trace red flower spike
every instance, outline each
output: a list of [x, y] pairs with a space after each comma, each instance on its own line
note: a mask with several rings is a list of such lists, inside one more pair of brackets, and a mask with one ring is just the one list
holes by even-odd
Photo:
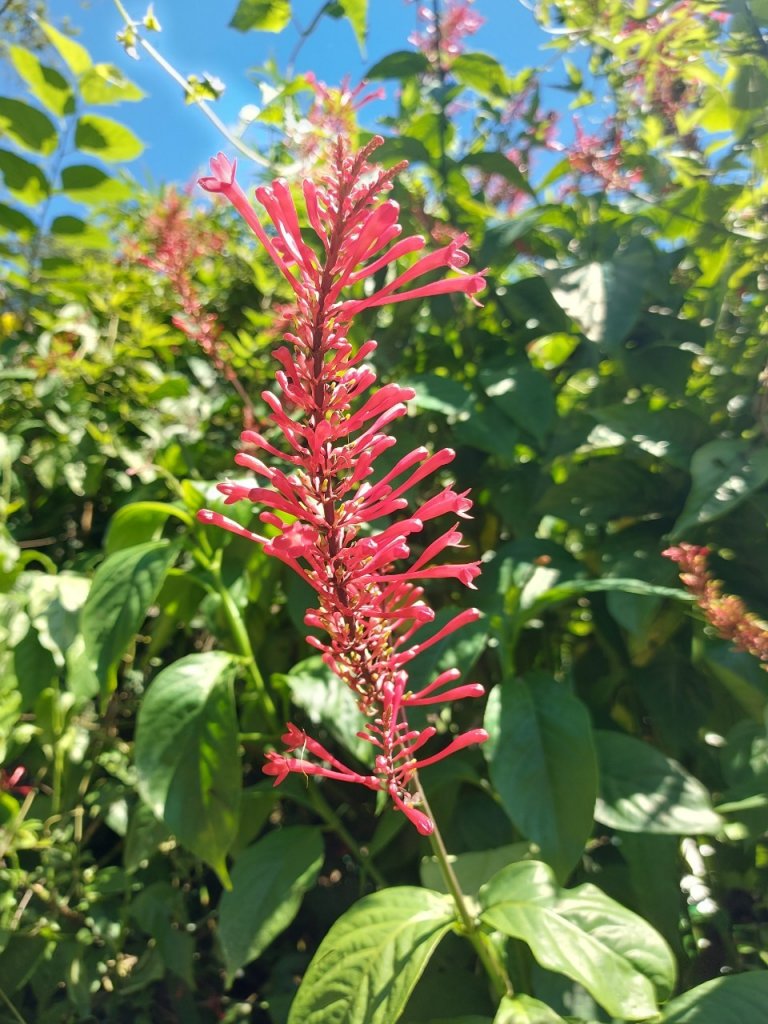
[[[217, 512], [203, 510], [198, 518], [257, 542], [299, 574], [316, 591], [319, 606], [306, 612], [306, 625], [324, 635], [307, 637], [329, 667], [348, 685], [369, 722], [361, 735], [377, 749], [373, 775], [363, 775], [349, 768], [318, 742], [290, 723], [283, 738], [285, 753], [269, 752], [264, 770], [278, 784], [291, 772], [355, 783], [384, 792], [423, 836], [434, 829], [412, 789], [414, 772], [488, 736], [477, 728], [456, 737], [442, 750], [420, 761], [416, 755], [436, 734], [435, 728], [409, 729], [406, 707], [481, 696], [484, 689], [477, 683], [458, 685], [459, 671], [449, 669], [416, 694], [408, 690], [407, 662], [480, 614], [475, 608], [461, 612], [420, 645], [411, 640], [435, 615], [424, 600], [419, 579], [454, 578], [472, 588], [479, 562], [431, 564], [446, 548], [463, 546], [458, 524], [446, 529], [411, 561], [410, 545], [427, 521], [444, 514], [466, 518], [471, 501], [448, 485], [411, 515], [375, 531], [370, 524], [408, 508], [407, 491], [451, 462], [455, 453], [418, 448], [396, 461], [394, 467], [373, 480], [376, 460], [396, 442], [385, 430], [406, 412], [414, 391], [392, 382], [371, 393], [377, 374], [362, 361], [375, 349], [375, 342], [365, 342], [355, 354], [345, 335], [353, 317], [364, 308], [459, 291], [471, 297], [485, 286], [483, 274], [467, 274], [466, 235], [394, 274], [392, 281], [362, 298], [347, 298], [347, 291], [382, 269], [426, 247], [420, 235], [400, 240], [399, 206], [379, 196], [390, 191], [396, 169], [385, 171], [367, 164], [380, 140], [376, 139], [355, 155], [338, 141], [330, 173], [318, 183], [304, 182], [306, 215], [323, 249], [304, 240], [299, 213], [287, 185], [280, 180], [255, 192], [273, 227], [268, 234], [234, 178], [235, 167], [221, 154], [211, 162], [212, 175], [200, 181], [204, 189], [223, 194], [240, 212], [292, 288], [296, 298], [284, 344], [275, 350], [277, 391], [262, 396], [272, 413], [266, 419], [283, 435], [282, 447], [267, 441], [258, 431], [244, 430], [242, 439], [252, 450], [240, 452], [234, 461], [255, 476], [254, 484], [224, 482], [218, 486], [227, 504], [244, 499], [261, 506], [259, 518], [278, 532], [269, 540]], [[457, 276], [424, 278], [447, 270]]]

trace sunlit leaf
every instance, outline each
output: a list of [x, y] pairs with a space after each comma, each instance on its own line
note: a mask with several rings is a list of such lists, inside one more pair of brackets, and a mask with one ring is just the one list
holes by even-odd
[[665, 1008], [663, 1019], [664, 1024], [743, 1024], [762, 1021], [768, 1001], [768, 971], [764, 970], [717, 978], [696, 987], [672, 1000]]
[[0, 169], [7, 189], [14, 197], [27, 204], [34, 206], [46, 198], [50, 192], [50, 185], [44, 173], [37, 165], [26, 160], [11, 151], [0, 150]]
[[143, 143], [124, 125], [111, 119], [91, 114], [84, 114], [78, 120], [75, 132], [75, 145], [82, 152], [94, 155], [107, 162], [130, 161], [140, 155], [144, 148]]
[[256, 30], [271, 32], [281, 32], [289, 22], [291, 17], [291, 0], [240, 0], [234, 15], [230, 22], [230, 26], [240, 31]]
[[241, 788], [241, 771], [237, 739], [237, 720], [232, 683], [234, 658], [225, 652], [209, 652], [187, 656], [172, 664], [156, 676], [142, 702], [137, 721], [135, 757], [139, 791], [143, 799], [181, 843], [212, 866], [225, 885], [230, 885], [225, 856], [237, 834]]
[[83, 74], [79, 83], [81, 96], [85, 102], [97, 105], [108, 105], [128, 101], [137, 101], [145, 98], [145, 93], [136, 84], [126, 77], [120, 69], [111, 64], [100, 63], [95, 65]]
[[454, 922], [453, 902], [449, 897], [424, 889], [412, 887], [394, 887], [371, 894], [358, 901], [335, 922], [317, 949], [290, 1009], [288, 1024], [393, 1024], [400, 1016], [414, 987], [436, 947]]
[[87, 71], [91, 66], [92, 62], [89, 54], [85, 47], [60, 31], [44, 20], [38, 18], [38, 23], [51, 43], [74, 75], [78, 76]]
[[61, 173], [61, 191], [72, 199], [87, 204], [109, 203], [122, 201], [131, 195], [131, 187], [125, 182], [111, 176], [101, 169], [91, 165], [75, 164], [64, 168]]
[[12, 46], [8, 48], [9, 57], [16, 70], [26, 83], [30, 93], [44, 105], [53, 115], [60, 116], [74, 111], [74, 101], [72, 89], [66, 79], [55, 69], [42, 64], [36, 56], [24, 47]]

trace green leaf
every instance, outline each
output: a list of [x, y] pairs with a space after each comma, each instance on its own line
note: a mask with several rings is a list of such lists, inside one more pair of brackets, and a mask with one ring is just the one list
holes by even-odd
[[479, 52], [461, 54], [453, 62], [451, 66], [451, 72], [458, 82], [473, 89], [482, 95], [487, 96], [508, 97], [513, 90], [513, 84], [501, 64], [494, 58], [488, 54]]
[[107, 162], [130, 161], [139, 156], [144, 148], [143, 143], [124, 125], [111, 119], [86, 113], [78, 119], [75, 134], [75, 144], [80, 151], [94, 155]]
[[719, 832], [723, 820], [713, 810], [709, 794], [705, 787], [677, 763], [646, 743], [622, 733], [599, 730], [595, 734], [596, 746], [600, 768], [600, 794], [595, 811], [595, 819], [611, 828], [631, 832], [683, 835], [709, 834]]
[[84, 46], [64, 34], [42, 19], [38, 19], [38, 23], [51, 43], [74, 75], [79, 76], [88, 70], [92, 64], [91, 58]]
[[50, 193], [50, 185], [43, 171], [36, 165], [7, 150], [0, 150], [0, 169], [7, 189], [14, 197], [27, 204], [33, 206], [45, 199]]
[[117, 551], [151, 541], [159, 541], [162, 530], [169, 518], [176, 518], [189, 528], [193, 525], [193, 519], [185, 510], [168, 503], [151, 501], [130, 502], [120, 508], [110, 519], [104, 543], [105, 553], [109, 555]]
[[480, 370], [479, 379], [486, 393], [502, 412], [523, 429], [528, 431], [542, 445], [556, 421], [556, 408], [552, 388], [546, 376], [528, 365], [508, 365], [504, 369], [486, 368]]
[[232, 871], [232, 889], [222, 896], [219, 914], [219, 932], [229, 984], [238, 969], [258, 957], [293, 920], [297, 913], [304, 895], [314, 884], [323, 862], [324, 854], [321, 830], [306, 826], [291, 826], [270, 833], [242, 853], [238, 858]]
[[278, 33], [283, 30], [289, 22], [291, 17], [291, 0], [240, 0], [229, 26], [241, 31], [258, 30]]
[[534, 861], [509, 865], [480, 890], [481, 921], [489, 927], [528, 944], [534, 957], [542, 967], [564, 975], [581, 984], [610, 1015], [633, 1021], [653, 1017], [657, 1012], [657, 998], [666, 999], [675, 982], [675, 960], [661, 936], [641, 918], [607, 896], [595, 886], [587, 884], [569, 890], [559, 889], [548, 866]]
[[91, 165], [78, 164], [65, 167], [61, 173], [61, 191], [74, 200], [87, 204], [112, 203], [121, 201], [131, 196], [131, 188], [127, 183], [112, 177], [99, 168]]
[[3, 203], [0, 203], [0, 228], [21, 236], [34, 234], [37, 230], [33, 221], [24, 213]]
[[361, 54], [364, 58], [367, 34], [368, 18], [368, 0], [339, 0], [340, 5], [351, 25], [355, 34]]
[[388, 55], [371, 67], [364, 77], [368, 79], [404, 79], [425, 73], [429, 68], [429, 63], [425, 55], [418, 51], [396, 51]]
[[761, 970], [727, 977], [717, 978], [700, 985], [677, 997], [666, 1006], [663, 1018], [664, 1024], [754, 1024], [765, 1019], [765, 1013], [768, 1002], [768, 971]]
[[182, 844], [213, 867], [226, 887], [230, 885], [225, 856], [237, 834], [241, 788], [241, 770], [238, 752], [238, 728], [232, 683], [234, 657], [224, 652], [215, 651], [186, 656], [166, 668], [152, 681], [139, 712], [136, 731], [135, 756], [139, 794]]
[[417, 887], [394, 887], [374, 893], [358, 901], [334, 923], [317, 950], [290, 1009], [288, 1024], [393, 1024], [403, 1011], [410, 995], [437, 945], [454, 923], [453, 903], [449, 897]]
[[654, 267], [654, 249], [644, 239], [636, 239], [611, 259], [603, 262], [594, 262], [578, 267], [547, 271], [544, 276], [555, 299], [567, 315], [579, 325], [588, 339], [609, 348], [617, 348], [633, 327], [643, 307], [647, 284]]
[[[492, 174], [501, 176], [521, 190], [525, 191], [530, 195], [534, 194], [527, 179], [512, 160], [499, 151], [491, 151], [470, 154], [463, 158], [461, 166], [475, 167], [487, 174]], [[533, 215], [531, 220], [535, 222], [541, 214], [537, 211], [530, 211]]]
[[670, 535], [674, 539], [680, 538], [693, 528], [721, 518], [739, 505], [768, 482], [768, 450], [763, 446], [754, 447], [750, 442], [740, 439], [718, 439], [705, 444], [694, 453], [690, 467], [692, 485], [685, 505]]
[[50, 232], [53, 236], [65, 239], [70, 245], [91, 248], [107, 248], [110, 244], [109, 235], [95, 228], [88, 222], [80, 218], [69, 215], [60, 215], [53, 219], [50, 228]]
[[112, 64], [100, 63], [92, 67], [82, 75], [79, 85], [82, 98], [85, 102], [97, 105], [108, 105], [126, 101], [139, 101], [145, 97], [144, 91], [122, 73], [119, 68]]
[[503, 997], [494, 1020], [492, 1024], [565, 1024], [565, 1020], [544, 1003], [527, 995], [521, 995], [514, 997]]
[[105, 692], [110, 692], [116, 684], [116, 668], [146, 617], [148, 610], [157, 597], [163, 580], [177, 553], [177, 548], [165, 541], [136, 546], [117, 552], [106, 559], [96, 571], [89, 595], [82, 612], [82, 629], [88, 655]]
[[38, 109], [18, 100], [0, 97], [0, 134], [5, 134], [22, 148], [48, 156], [55, 150], [57, 142], [57, 134], [55, 126], [48, 116]]
[[54, 115], [61, 116], [74, 110], [73, 92], [67, 80], [55, 69], [42, 64], [36, 56], [24, 47], [10, 45], [8, 52], [13, 66], [27, 85], [30, 93], [44, 105]]
[[518, 829], [541, 849], [542, 855], [563, 881], [580, 858], [591, 831], [598, 782], [596, 759], [589, 716], [585, 707], [567, 688], [544, 673], [532, 673], [524, 679], [509, 679], [492, 690], [488, 701], [484, 725], [491, 738], [482, 747], [489, 764], [491, 779], [505, 810]]

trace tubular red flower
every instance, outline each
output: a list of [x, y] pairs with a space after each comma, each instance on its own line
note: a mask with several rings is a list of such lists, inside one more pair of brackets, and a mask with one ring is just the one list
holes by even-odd
[[[479, 571], [479, 562], [431, 564], [448, 547], [462, 547], [458, 525], [446, 530], [410, 562], [410, 538], [421, 533], [425, 521], [446, 513], [466, 517], [471, 501], [447, 485], [413, 514], [373, 532], [369, 524], [407, 508], [406, 492], [453, 461], [453, 451], [416, 448], [372, 483], [376, 460], [396, 442], [385, 430], [406, 412], [414, 390], [392, 382], [369, 393], [377, 378], [373, 369], [362, 362], [376, 347], [370, 340], [355, 353], [345, 334], [352, 318], [363, 309], [427, 295], [461, 292], [471, 297], [484, 286], [483, 274], [466, 274], [465, 235], [394, 274], [392, 281], [362, 298], [346, 298], [346, 291], [425, 246], [421, 237], [399, 240], [398, 204], [378, 198], [389, 190], [398, 167], [387, 172], [368, 165], [368, 158], [380, 141], [376, 139], [355, 156], [339, 141], [331, 173], [319, 183], [305, 182], [303, 191], [308, 219], [323, 248], [305, 241], [297, 208], [286, 183], [279, 181], [255, 191], [275, 230], [267, 233], [234, 178], [235, 167], [221, 154], [211, 162], [213, 174], [200, 184], [227, 197], [248, 223], [297, 296], [290, 331], [274, 355], [280, 367], [275, 376], [282, 398], [268, 390], [262, 396], [272, 413], [268, 419], [284, 438], [284, 450], [252, 429], [242, 433], [242, 441], [259, 452], [239, 452], [234, 461], [259, 479], [255, 486], [226, 482], [218, 486], [227, 504], [244, 499], [263, 506], [259, 518], [278, 532], [268, 540], [215, 511], [201, 511], [200, 518], [258, 543], [300, 575], [318, 594], [318, 607], [307, 612], [304, 621], [326, 637], [308, 636], [308, 643], [320, 651], [326, 664], [349, 686], [369, 722], [361, 735], [377, 749], [373, 775], [360, 775], [293, 724], [282, 738], [288, 753], [270, 752], [264, 770], [278, 785], [290, 771], [356, 783], [385, 792], [422, 835], [430, 834], [433, 825], [419, 807], [411, 784], [415, 771], [486, 737], [483, 730], [473, 729], [453, 739], [443, 750], [419, 762], [414, 755], [435, 735], [435, 728], [410, 729], [404, 716], [407, 706], [482, 696], [483, 687], [473, 682], [438, 691], [459, 679], [459, 672], [450, 669], [418, 693], [409, 693], [406, 665], [414, 656], [480, 615], [476, 608], [461, 612], [423, 643], [406, 644], [435, 614], [424, 601], [418, 579], [454, 577], [470, 587]], [[460, 276], [424, 281], [425, 276], [448, 270]], [[261, 454], [285, 462], [284, 470], [262, 460]]]

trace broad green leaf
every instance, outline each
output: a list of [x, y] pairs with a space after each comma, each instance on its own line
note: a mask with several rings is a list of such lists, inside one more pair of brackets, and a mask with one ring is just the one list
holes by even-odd
[[82, 98], [86, 103], [98, 105], [108, 105], [126, 101], [139, 101], [145, 97], [145, 93], [118, 68], [113, 64], [99, 63], [92, 67], [82, 75], [79, 85]]
[[434, 374], [425, 374], [406, 378], [402, 383], [413, 389], [416, 393], [412, 401], [415, 407], [439, 412], [455, 418], [473, 407], [473, 395], [462, 383], [447, 377], [441, 377]]
[[768, 450], [763, 446], [754, 446], [746, 440], [734, 439], [718, 439], [705, 444], [694, 453], [690, 467], [692, 485], [685, 505], [670, 535], [675, 539], [684, 537], [686, 533], [694, 528], [721, 518], [743, 502], [768, 482]]
[[[485, 173], [501, 176], [521, 190], [533, 195], [531, 187], [527, 179], [514, 162], [501, 152], [497, 151], [489, 151], [469, 154], [460, 162], [462, 166], [476, 167]], [[539, 211], [530, 211], [533, 215], [532, 220], [528, 220], [528, 226], [539, 218]]]
[[453, 62], [451, 68], [452, 75], [462, 84], [471, 88], [483, 95], [488, 96], [507, 97], [512, 90], [512, 84], [502, 65], [494, 58], [488, 54], [479, 52], [472, 52], [459, 55]]
[[57, 134], [55, 126], [48, 116], [38, 109], [18, 100], [0, 97], [0, 136], [6, 135], [23, 148], [47, 156], [55, 150], [57, 142]]
[[232, 872], [232, 889], [223, 895], [219, 911], [219, 935], [228, 976], [230, 981], [238, 969], [258, 957], [291, 922], [298, 911], [305, 892], [313, 886], [323, 862], [324, 854], [321, 830], [306, 826], [290, 826], [270, 833], [242, 853], [237, 859]]
[[687, 470], [693, 453], [703, 442], [707, 434], [707, 426], [700, 418], [685, 408], [651, 408], [648, 402], [640, 401], [604, 407], [589, 412], [598, 425], [588, 438], [588, 443], [595, 448], [612, 447], [626, 444], [683, 470]]
[[757, 1024], [764, 1021], [768, 1004], [768, 971], [763, 970], [713, 979], [688, 991], [671, 1001], [665, 1008], [663, 1019], [664, 1024]]
[[544, 275], [555, 299], [561, 307], [581, 328], [588, 339], [609, 348], [617, 348], [633, 327], [642, 309], [648, 281], [654, 266], [654, 251], [651, 245], [642, 239], [637, 239], [607, 261], [590, 263], [579, 267], [548, 271]]
[[565, 1024], [565, 1020], [543, 1002], [526, 995], [520, 995], [513, 997], [503, 997], [492, 1024]]
[[92, 154], [107, 162], [130, 161], [139, 156], [144, 148], [143, 143], [124, 125], [111, 119], [91, 114], [84, 114], [78, 119], [75, 132], [75, 144], [81, 152]]
[[[470, 896], [476, 895], [482, 885], [503, 868], [511, 863], [531, 858], [531, 848], [528, 843], [522, 842], [488, 850], [476, 851], [449, 856], [450, 863], [463, 893]], [[436, 857], [426, 857], [421, 860], [420, 871], [420, 879], [423, 887], [442, 892], [449, 892]]]
[[71, 215], [61, 215], [54, 218], [50, 226], [50, 233], [54, 236], [64, 239], [73, 246], [88, 248], [106, 248], [110, 246], [110, 238], [106, 233], [94, 227], [87, 221]]
[[644, 580], [606, 577], [601, 579], [578, 579], [547, 585], [546, 566], [543, 571], [532, 577], [521, 595], [521, 607], [526, 613], [526, 618], [536, 617], [545, 608], [584, 594], [600, 592], [616, 592], [649, 597], [662, 597], [686, 603], [692, 603], [692, 596], [682, 589], [649, 583]]
[[26, 214], [21, 211], [0, 202], [0, 230], [4, 229], [8, 231], [21, 236], [34, 234], [37, 230], [35, 224]]
[[547, 865], [535, 862], [522, 862], [505, 868], [480, 890], [481, 921], [488, 926], [527, 943], [539, 964], [548, 970], [563, 974], [582, 985], [610, 1015], [633, 1021], [653, 1017], [657, 1012], [657, 999], [667, 998], [675, 983], [675, 960], [661, 936], [646, 922], [589, 883], [569, 890], [560, 889]]
[[353, 28], [361, 54], [365, 56], [365, 47], [367, 35], [368, 17], [368, 0], [339, 0], [340, 5]]
[[76, 164], [64, 168], [61, 173], [61, 191], [72, 199], [86, 204], [111, 203], [122, 201], [131, 195], [131, 188], [127, 183], [109, 175], [101, 169], [92, 165]]
[[429, 68], [429, 63], [425, 55], [418, 51], [395, 51], [382, 59], [369, 69], [365, 76], [366, 79], [403, 79], [419, 75], [426, 72]]
[[87, 599], [91, 583], [88, 578], [68, 572], [56, 574], [28, 574], [32, 584], [29, 594], [27, 609], [32, 624], [37, 631], [41, 645], [51, 653], [57, 666], [62, 669], [66, 664], [66, 655], [74, 643], [79, 632], [79, 621], [81, 610]]
[[229, 26], [241, 31], [255, 30], [273, 32], [280, 32], [287, 26], [291, 17], [291, 0], [240, 0]]
[[51, 43], [74, 75], [79, 76], [88, 70], [92, 64], [91, 58], [84, 46], [64, 34], [42, 19], [38, 19], [38, 23]]
[[224, 652], [213, 651], [184, 657], [159, 673], [152, 682], [140, 708], [136, 728], [135, 759], [140, 796], [183, 845], [212, 866], [226, 886], [230, 885], [225, 856], [237, 834], [241, 788], [241, 770], [238, 749], [238, 728], [232, 681], [235, 658]]
[[551, 385], [545, 375], [527, 365], [512, 365], [502, 369], [490, 368], [481, 369], [479, 379], [487, 395], [509, 418], [543, 444], [556, 420], [555, 400]]
[[45, 106], [54, 115], [61, 116], [74, 110], [74, 100], [72, 90], [66, 79], [55, 69], [42, 64], [36, 56], [24, 47], [10, 46], [7, 51], [15, 69], [27, 85], [29, 92]]
[[317, 949], [290, 1009], [288, 1024], [394, 1024], [402, 1012], [412, 991], [437, 945], [454, 923], [453, 903], [450, 897], [417, 887], [395, 887], [376, 892], [358, 901], [335, 922]]
[[183, 509], [165, 502], [139, 501], [122, 506], [110, 519], [104, 543], [105, 553], [109, 555], [117, 551], [151, 541], [160, 541], [162, 530], [169, 518], [176, 518], [187, 527], [191, 527], [193, 522], [192, 517]]
[[36, 165], [7, 150], [0, 150], [0, 169], [7, 189], [14, 197], [28, 205], [34, 206], [46, 198], [50, 192], [50, 185], [43, 171]]
[[599, 730], [595, 733], [596, 746], [600, 768], [600, 794], [595, 811], [595, 818], [608, 827], [629, 832], [687, 835], [716, 833], [722, 827], [722, 819], [713, 810], [709, 794], [705, 787], [677, 763], [646, 743], [622, 733]]
[[533, 673], [525, 678], [507, 680], [492, 690], [488, 700], [484, 725], [491, 738], [482, 747], [489, 764], [491, 779], [506, 812], [523, 835], [537, 845], [560, 879], [564, 880], [580, 858], [591, 831], [598, 781], [591, 725], [586, 708], [567, 688], [544, 673]]
[[112, 554], [101, 564], [95, 573], [90, 593], [82, 612], [82, 629], [88, 655], [106, 693], [116, 684], [116, 668], [145, 619], [148, 611], [159, 591], [163, 580], [177, 553], [177, 548], [164, 541], [135, 546]]

